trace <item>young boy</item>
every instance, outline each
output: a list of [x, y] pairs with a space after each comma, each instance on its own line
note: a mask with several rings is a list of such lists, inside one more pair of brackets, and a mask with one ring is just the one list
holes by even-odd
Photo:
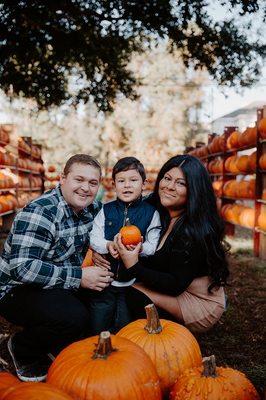
[[145, 184], [146, 176], [143, 164], [139, 160], [134, 157], [126, 157], [119, 160], [115, 165], [112, 172], [112, 177], [116, 192], [117, 199], [104, 205], [93, 221], [93, 227], [90, 236], [90, 247], [95, 251], [101, 254], [108, 254], [107, 257], [111, 264], [111, 270], [114, 274], [114, 280], [110, 286], [98, 293], [95, 292], [91, 294], [90, 310], [91, 322], [91, 334], [98, 334], [104, 330], [109, 330], [115, 332], [131, 321], [125, 301], [125, 287], [132, 285], [135, 279], [128, 281], [126, 270], [119, 258], [113, 240], [115, 236], [128, 220], [131, 225], [135, 225], [140, 229], [143, 239], [141, 256], [153, 255], [157, 246], [160, 234], [160, 220], [158, 211], [151, 205], [142, 198], [142, 191]]

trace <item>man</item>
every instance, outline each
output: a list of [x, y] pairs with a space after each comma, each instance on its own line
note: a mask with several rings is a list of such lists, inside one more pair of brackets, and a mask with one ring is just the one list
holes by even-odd
[[101, 177], [101, 169], [99, 164], [93, 157], [83, 154], [76, 154], [67, 161], [59, 185], [28, 204], [15, 218], [9, 235], [6, 241], [0, 263], [0, 314], [9, 321], [24, 328], [9, 339], [8, 348], [14, 362], [18, 377], [24, 381], [39, 381], [44, 380], [51, 361], [47, 355], [49, 353], [56, 354], [70, 343], [85, 337], [89, 318], [86, 304], [88, 289], [100, 291], [111, 283], [113, 274], [107, 269], [96, 267], [81, 268], [82, 261], [89, 245], [89, 233], [93, 219], [99, 208], [95, 200]]

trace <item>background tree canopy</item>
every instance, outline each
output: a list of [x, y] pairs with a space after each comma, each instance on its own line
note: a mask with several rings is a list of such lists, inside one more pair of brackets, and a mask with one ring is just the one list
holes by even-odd
[[178, 48], [186, 66], [193, 65], [194, 68], [206, 68], [211, 76], [223, 85], [251, 85], [258, 77], [266, 46], [258, 41], [249, 39], [249, 24], [242, 29], [239, 21], [247, 15], [257, 12], [260, 6], [265, 8], [265, 3], [258, 0], [222, 0], [217, 3], [228, 9], [228, 17], [222, 21], [215, 21], [207, 9], [212, 1], [202, 0], [109, 0], [22, 0], [14, 2], [5, 0], [0, 2], [0, 85], [7, 94], [12, 84], [14, 94], [36, 99], [39, 108], [46, 108], [70, 100], [72, 104], [82, 100], [87, 101], [92, 98], [100, 110], [110, 110], [116, 96], [119, 92], [132, 99], [136, 96], [133, 86], [138, 83], [127, 66], [133, 51], [145, 51], [149, 45], [149, 41], [160, 40], [166, 37], [170, 40], [169, 51]]

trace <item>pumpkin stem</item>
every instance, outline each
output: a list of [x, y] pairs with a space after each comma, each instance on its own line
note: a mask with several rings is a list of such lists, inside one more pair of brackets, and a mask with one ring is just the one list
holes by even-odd
[[118, 350], [112, 347], [111, 338], [111, 336], [109, 331], [104, 331], [100, 333], [98, 343], [96, 346], [96, 348], [92, 357], [94, 359], [100, 358], [104, 359], [108, 359], [106, 358], [113, 352]]
[[215, 356], [213, 355], [209, 357], [204, 357], [202, 361], [203, 361], [203, 369], [202, 376], [209, 377], [213, 377], [213, 378], [217, 377], [216, 367], [216, 363]]
[[161, 332], [162, 331], [162, 327], [160, 321], [157, 310], [154, 304], [150, 304], [146, 306], [145, 305], [145, 309], [147, 318], [147, 325], [143, 328], [149, 332], [147, 333], [153, 334], [157, 334]]

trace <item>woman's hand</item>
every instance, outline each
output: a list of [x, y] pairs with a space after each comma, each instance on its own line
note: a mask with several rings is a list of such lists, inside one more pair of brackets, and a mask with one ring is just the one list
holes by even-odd
[[118, 259], [119, 257], [119, 253], [116, 247], [115, 243], [110, 241], [109, 243], [108, 241], [107, 248], [108, 252], [112, 255], [113, 258]]
[[135, 246], [124, 246], [121, 240], [121, 234], [118, 234], [114, 239], [115, 244], [121, 258], [124, 264], [127, 269], [131, 267], [137, 263], [138, 261], [139, 254], [142, 244], [142, 242]]

